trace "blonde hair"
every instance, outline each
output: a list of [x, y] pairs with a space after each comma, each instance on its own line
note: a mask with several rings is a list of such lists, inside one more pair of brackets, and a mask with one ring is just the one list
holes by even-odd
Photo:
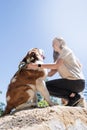
[[60, 49], [64, 49], [63, 48], [66, 44], [63, 38], [61, 36], [60, 38], [56, 37], [55, 36], [54, 41], [56, 38], [56, 41], [57, 39], [60, 44], [59, 48], [60, 46]]

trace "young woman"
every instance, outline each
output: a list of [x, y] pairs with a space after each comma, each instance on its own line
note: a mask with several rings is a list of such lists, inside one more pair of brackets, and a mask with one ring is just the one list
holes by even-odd
[[57, 71], [60, 74], [61, 78], [59, 79], [51, 80], [46, 82], [47, 88], [50, 94], [54, 96], [56, 96], [60, 98], [64, 98], [68, 100], [67, 106], [75, 106], [78, 102], [79, 104], [80, 98], [81, 100], [81, 95], [79, 93], [83, 91], [85, 87], [85, 80], [82, 72], [82, 68], [80, 63], [79, 61], [71, 49], [68, 47], [63, 39], [64, 38], [57, 38], [57, 37], [53, 39], [53, 44], [52, 44], [54, 52], [54, 60], [56, 60], [56, 62], [55, 63], [45, 64], [37, 65], [39, 64], [29, 64], [28, 66], [29, 68], [33, 68], [37, 69], [38, 67], [50, 69], [52, 70], [48, 73], [48, 76], [53, 76]]

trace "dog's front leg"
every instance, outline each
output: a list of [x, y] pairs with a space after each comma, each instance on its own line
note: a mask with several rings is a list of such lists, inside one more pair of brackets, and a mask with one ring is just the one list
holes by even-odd
[[50, 96], [45, 84], [45, 81], [41, 79], [37, 79], [39, 80], [36, 80], [36, 84], [37, 92], [38, 90], [41, 94], [49, 104], [51, 106], [55, 104], [51, 101]]

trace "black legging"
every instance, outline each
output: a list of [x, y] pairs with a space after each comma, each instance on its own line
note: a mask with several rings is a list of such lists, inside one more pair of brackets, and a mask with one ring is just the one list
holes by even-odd
[[46, 81], [46, 85], [48, 90], [50, 94], [50, 95], [55, 96], [61, 98], [67, 98], [68, 99], [70, 94], [73, 93], [78, 93], [83, 91], [85, 87], [85, 80], [79, 79], [81, 80], [75, 80], [61, 79], [54, 79], [56, 80]]

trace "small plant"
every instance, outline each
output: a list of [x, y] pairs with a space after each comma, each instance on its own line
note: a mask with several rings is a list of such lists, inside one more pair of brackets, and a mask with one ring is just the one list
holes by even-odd
[[38, 102], [38, 107], [44, 108], [42, 107], [48, 107], [49, 105], [46, 100], [40, 100], [42, 101]]

